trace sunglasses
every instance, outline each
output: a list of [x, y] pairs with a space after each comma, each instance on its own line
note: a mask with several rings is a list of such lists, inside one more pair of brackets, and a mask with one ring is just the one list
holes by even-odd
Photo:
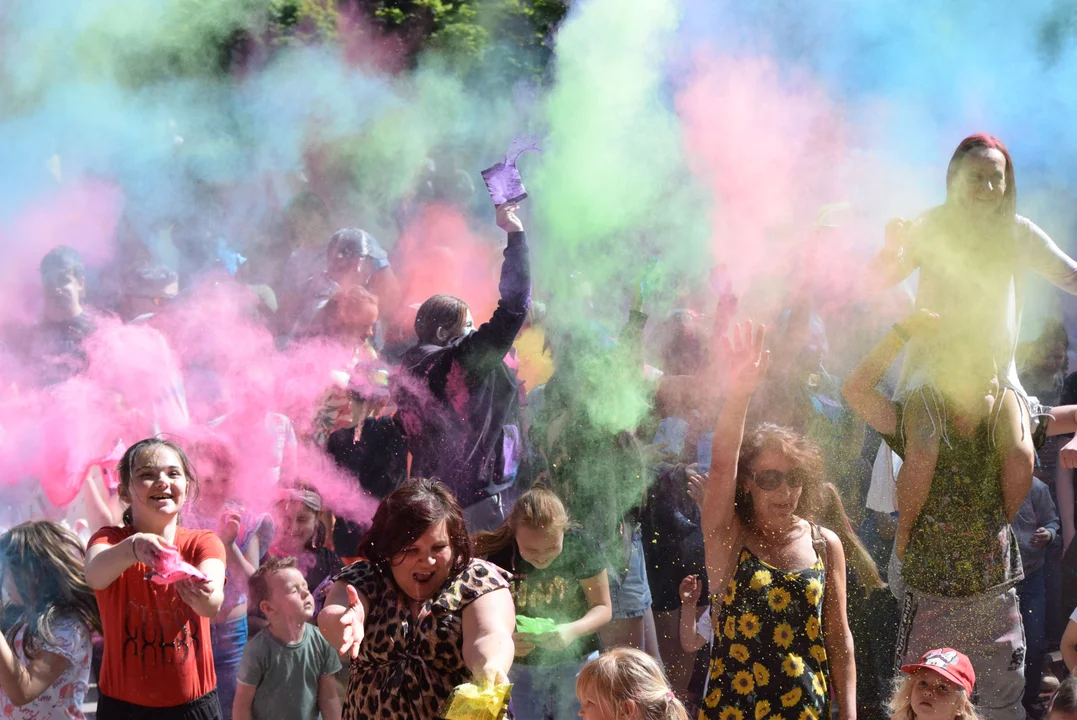
[[788, 484], [790, 488], [797, 489], [802, 487], [805, 483], [806, 475], [804, 471], [797, 469], [787, 472], [776, 470], [764, 470], [750, 475], [752, 479], [759, 488], [765, 491], [772, 491], [778, 489], [783, 482]]

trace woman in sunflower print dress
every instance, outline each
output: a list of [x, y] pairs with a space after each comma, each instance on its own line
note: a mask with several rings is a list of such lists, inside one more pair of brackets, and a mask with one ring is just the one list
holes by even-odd
[[830, 720], [830, 699], [837, 701], [840, 720], [856, 720], [854, 649], [846, 615], [844, 552], [838, 536], [799, 517], [821, 483], [822, 461], [817, 447], [811, 441], [786, 429], [764, 423], [745, 437], [744, 421], [751, 396], [766, 370], [770, 354], [763, 350], [764, 328], [754, 332], [750, 323], [743, 329], [737, 326], [723, 363], [728, 374], [725, 402], [716, 427], [711, 468], [701, 510], [709, 586], [726, 590], [712, 598], [715, 636], [711, 655], [709, 687], [700, 711], [700, 720]]

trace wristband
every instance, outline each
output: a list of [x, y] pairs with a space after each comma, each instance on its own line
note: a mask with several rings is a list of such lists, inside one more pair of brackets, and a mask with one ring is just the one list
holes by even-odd
[[892, 327], [893, 332], [904, 342], [908, 342], [911, 338], [911, 337], [907, 330], [899, 323], [895, 323]]

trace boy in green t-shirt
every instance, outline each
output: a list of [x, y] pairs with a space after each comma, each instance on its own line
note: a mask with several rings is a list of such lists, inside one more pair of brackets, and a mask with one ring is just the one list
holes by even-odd
[[269, 720], [279, 718], [295, 718], [299, 720], [316, 720], [319, 716], [324, 720], [340, 720], [343, 707], [334, 675], [341, 670], [340, 658], [310, 621], [314, 613], [313, 597], [293, 557], [269, 559], [250, 577], [249, 588], [252, 603], [262, 611], [269, 620], [269, 625], [250, 640], [245, 647], [239, 669], [239, 680], [233, 707], [233, 720]]

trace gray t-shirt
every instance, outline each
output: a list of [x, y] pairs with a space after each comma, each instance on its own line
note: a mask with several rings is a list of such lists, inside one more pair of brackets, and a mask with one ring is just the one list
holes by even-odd
[[304, 638], [297, 644], [285, 644], [266, 628], [249, 640], [244, 649], [238, 676], [239, 682], [256, 687], [252, 716], [256, 720], [270, 720], [278, 718], [294, 718], [298, 720], [315, 720], [319, 717], [318, 700], [318, 685], [323, 676], [336, 674], [342, 667], [338, 656], [315, 626], [306, 624]]

